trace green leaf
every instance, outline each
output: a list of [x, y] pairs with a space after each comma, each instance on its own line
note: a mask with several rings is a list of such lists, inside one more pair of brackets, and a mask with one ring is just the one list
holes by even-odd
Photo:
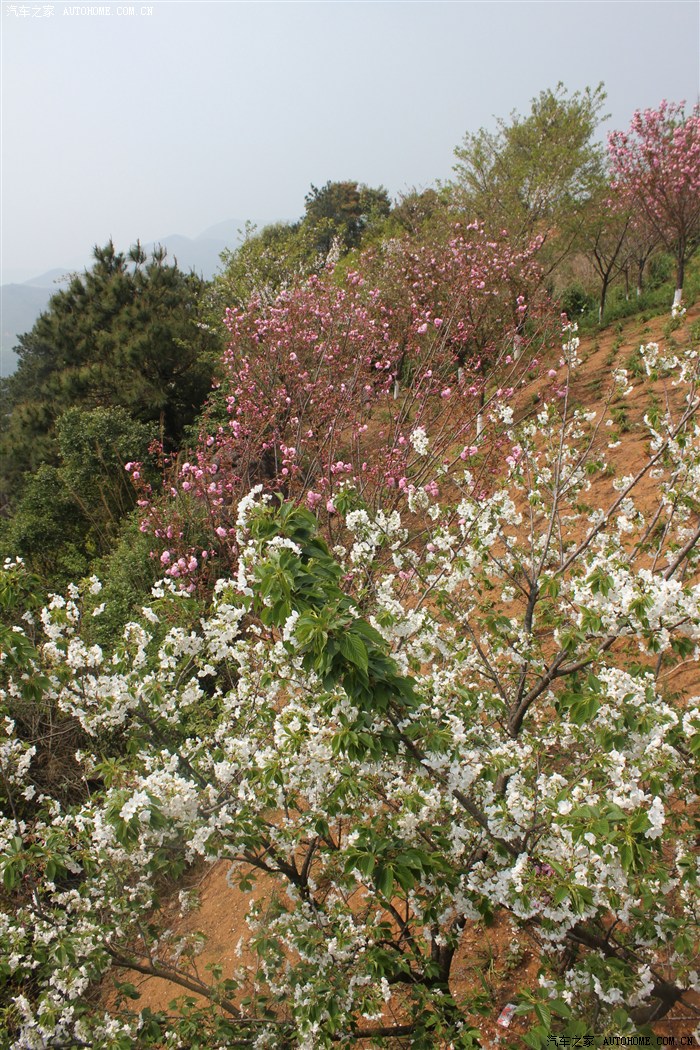
[[570, 891], [568, 886], [558, 886], [554, 893], [552, 903], [556, 907], [569, 897]]
[[378, 870], [377, 876], [375, 880], [375, 884], [379, 892], [384, 896], [386, 900], [390, 900], [393, 894], [394, 882], [394, 875], [393, 868], [389, 865], [381, 865]]
[[542, 1025], [537, 1025], [522, 1037], [524, 1042], [534, 1050], [540, 1050], [547, 1045], [547, 1038], [549, 1034], [549, 1028]]
[[349, 662], [365, 671], [368, 669], [368, 654], [366, 646], [356, 635], [352, 629], [337, 636], [337, 640], [341, 653]]

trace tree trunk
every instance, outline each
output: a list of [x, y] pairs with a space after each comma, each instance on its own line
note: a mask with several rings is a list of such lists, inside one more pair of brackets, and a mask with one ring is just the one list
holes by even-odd
[[599, 303], [599, 324], [602, 324], [603, 320], [606, 302], [608, 286], [608, 280], [604, 277], [602, 284], [601, 293]]
[[[476, 439], [478, 441], [482, 434], [484, 429], [484, 424], [483, 411], [485, 404], [485, 377], [482, 382], [482, 386], [479, 397], [479, 408], [476, 420]], [[484, 376], [484, 369], [482, 364], [481, 371]]]
[[684, 279], [685, 259], [682, 253], [678, 255], [677, 262], [676, 287], [672, 309], [673, 314], [680, 308], [682, 299], [682, 294]]
[[637, 287], [636, 289], [637, 297], [641, 296], [643, 292], [643, 281], [646, 258], [638, 258], [637, 283]]

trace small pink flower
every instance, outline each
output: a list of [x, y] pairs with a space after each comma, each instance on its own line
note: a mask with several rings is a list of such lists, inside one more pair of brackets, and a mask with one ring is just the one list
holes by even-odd
[[515, 467], [521, 458], [523, 454], [523, 449], [519, 446], [514, 446], [512, 450], [510, 455], [506, 457], [506, 462], [511, 468]]
[[555, 378], [557, 375], [557, 370], [552, 368], [547, 373], [549, 378]]
[[326, 509], [329, 514], [333, 514], [337, 512], [332, 498], [326, 502]]

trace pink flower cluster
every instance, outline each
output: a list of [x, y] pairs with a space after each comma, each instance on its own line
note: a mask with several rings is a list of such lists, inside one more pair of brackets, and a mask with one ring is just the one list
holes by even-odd
[[[320, 275], [266, 303], [253, 299], [245, 309], [227, 309], [225, 320], [230, 336], [215, 391], [204, 415], [200, 440], [185, 462], [166, 464], [166, 497], [155, 499], [135, 463], [129, 466], [145, 512], [141, 527], [167, 548], [155, 554], [169, 575], [192, 583], [214, 556], [234, 565], [237, 560], [235, 510], [238, 499], [257, 484], [334, 516], [341, 487], [350, 482], [368, 499], [404, 499], [420, 488], [433, 500], [439, 493], [435, 472], [460, 454], [453, 450], [463, 445], [462, 460], [475, 453], [476, 415], [483, 400], [487, 372], [499, 355], [514, 367], [507, 350], [521, 330], [529, 307], [522, 290], [536, 287], [538, 241], [525, 252], [515, 252], [505, 240], [488, 240], [480, 226], [456, 227], [449, 243], [415, 246], [408, 241], [381, 260], [372, 252], [361, 260], [370, 278], [352, 270], [341, 285], [329, 274]], [[441, 435], [428, 456], [419, 456], [407, 437], [418, 424]], [[493, 397], [504, 402], [514, 394], [512, 385], [497, 389]]]

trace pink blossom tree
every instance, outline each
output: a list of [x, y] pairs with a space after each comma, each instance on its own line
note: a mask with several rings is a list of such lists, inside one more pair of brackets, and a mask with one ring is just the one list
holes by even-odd
[[[532, 366], [523, 327], [537, 246], [523, 253], [489, 240], [475, 227], [467, 238], [457, 231], [449, 243], [416, 249], [401, 241], [381, 260], [360, 259], [365, 274], [350, 270], [339, 283], [328, 271], [266, 303], [254, 298], [245, 308], [226, 311], [230, 343], [221, 363], [218, 388], [202, 418], [202, 432], [192, 452], [164, 465], [164, 490], [160, 499], [149, 489], [138, 464], [129, 464], [143, 513], [142, 530], [154, 536], [161, 551], [155, 550], [166, 574], [190, 585], [207, 569], [237, 562], [235, 509], [238, 500], [256, 484], [316, 510], [333, 530], [345, 486], [354, 485], [365, 502], [391, 508], [419, 489], [434, 498], [445, 465], [474, 449], [498, 404], [510, 400], [523, 372]], [[420, 445], [426, 427], [433, 433], [428, 456]], [[490, 393], [484, 391], [488, 372]]]
[[542, 296], [542, 270], [538, 259], [544, 239], [536, 237], [524, 248], [517, 247], [506, 231], [491, 237], [480, 222], [455, 224], [444, 239], [390, 242], [365, 258], [365, 264], [376, 271], [381, 290], [392, 304], [392, 327], [400, 354], [398, 360], [397, 385], [411, 379], [415, 364], [412, 355], [425, 353], [420, 339], [437, 328], [441, 331], [440, 348], [441, 358], [459, 385], [473, 389], [479, 396], [479, 413], [484, 411], [486, 381], [497, 360], [509, 356], [518, 359], [525, 350], [524, 329], [526, 316], [538, 312]]
[[657, 110], [649, 109], [635, 112], [628, 132], [617, 131], [609, 134], [609, 151], [614, 189], [626, 203], [641, 214], [676, 260], [676, 287], [673, 309], [678, 310], [680, 306], [686, 264], [700, 243], [700, 106], [696, 104], [689, 116], [685, 115], [684, 104], [662, 101]]

